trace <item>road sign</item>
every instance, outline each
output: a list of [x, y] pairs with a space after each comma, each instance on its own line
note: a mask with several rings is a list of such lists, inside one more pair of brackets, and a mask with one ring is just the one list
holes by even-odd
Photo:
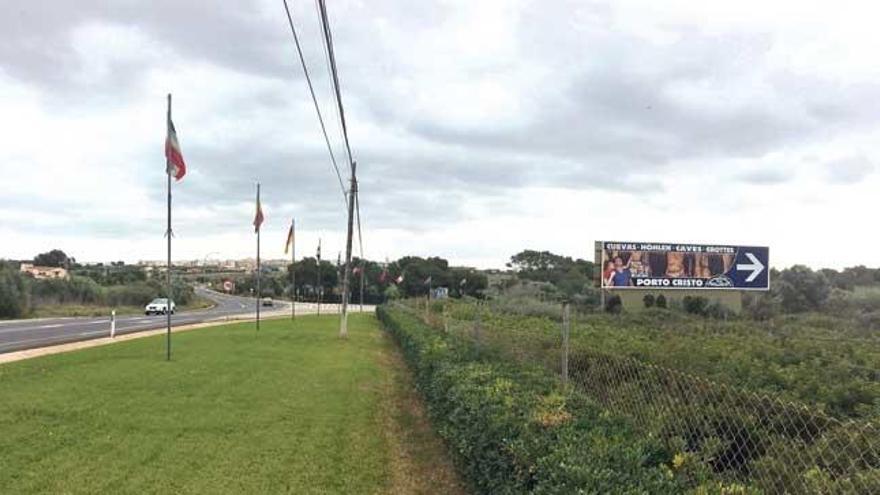
[[597, 256], [601, 269], [601, 287], [608, 289], [688, 289], [769, 290], [769, 247], [665, 243], [625, 242], [599, 242], [597, 246]]
[[228, 280], [227, 280], [223, 282], [223, 288], [225, 292], [231, 293], [234, 289], [234, 285], [232, 281]]

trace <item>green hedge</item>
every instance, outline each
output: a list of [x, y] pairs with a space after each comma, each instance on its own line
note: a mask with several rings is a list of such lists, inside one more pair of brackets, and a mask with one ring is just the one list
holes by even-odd
[[678, 479], [672, 466], [672, 456], [656, 440], [640, 437], [623, 422], [612, 417], [582, 395], [561, 389], [558, 378], [543, 368], [525, 366], [483, 353], [469, 343], [432, 329], [404, 310], [380, 306], [377, 315], [399, 344], [415, 375], [417, 386], [427, 403], [434, 425], [454, 453], [458, 467], [478, 493], [506, 494], [519, 493], [677, 493], [685, 490], [684, 480]]

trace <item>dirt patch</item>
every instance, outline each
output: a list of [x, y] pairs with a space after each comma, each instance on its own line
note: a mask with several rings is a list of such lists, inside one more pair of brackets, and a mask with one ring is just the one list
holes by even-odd
[[390, 456], [389, 465], [391, 478], [388, 494], [444, 494], [455, 495], [468, 493], [466, 486], [457, 474], [446, 446], [433, 430], [423, 404], [415, 388], [411, 374], [397, 348], [385, 333], [380, 337], [385, 341], [377, 360], [390, 372], [383, 386], [383, 410], [382, 419]]

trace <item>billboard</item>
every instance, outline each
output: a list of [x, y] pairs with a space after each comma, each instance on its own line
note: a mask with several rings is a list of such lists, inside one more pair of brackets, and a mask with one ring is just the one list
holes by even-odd
[[769, 247], [662, 243], [640, 242], [597, 242], [597, 259], [600, 263], [601, 287], [607, 289], [693, 289], [736, 290], [769, 290]]

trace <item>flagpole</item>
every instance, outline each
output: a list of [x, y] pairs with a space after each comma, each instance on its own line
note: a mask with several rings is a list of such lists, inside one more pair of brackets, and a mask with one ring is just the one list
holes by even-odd
[[[171, 171], [168, 158], [166, 153], [167, 199], [167, 228], [166, 232], [167, 242], [167, 260], [166, 281], [167, 285], [166, 318], [166, 361], [170, 361], [171, 357], [171, 317], [172, 301], [171, 254], [171, 240], [172, 236], [171, 217], [171, 207], [172, 203], [171, 186]], [[171, 122], [171, 109], [172, 97], [170, 92], [167, 97], [167, 122]]]
[[296, 238], [295, 229], [295, 219], [292, 218], [291, 227], [291, 250], [292, 254], [291, 261], [291, 276], [292, 290], [291, 297], [292, 301], [291, 314], [292, 320], [295, 320], [296, 313], [295, 310], [296, 296], [295, 273], [295, 242]]
[[[256, 299], [256, 330], [259, 331], [260, 327], [260, 317], [261, 295], [261, 273], [260, 250], [260, 224], [257, 224], [256, 231], [257, 236], [256, 243], [257, 250], [256, 259], [257, 276]], [[257, 186], [257, 199], [258, 211], [261, 211], [260, 198], [260, 184], [258, 181]]]

